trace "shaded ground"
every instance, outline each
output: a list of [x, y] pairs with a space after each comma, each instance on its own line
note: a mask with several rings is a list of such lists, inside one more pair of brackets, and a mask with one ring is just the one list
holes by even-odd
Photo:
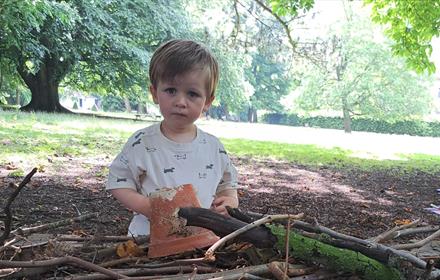
[[[424, 222], [434, 225], [439, 223], [439, 217], [429, 213], [423, 209], [432, 203], [437, 204], [440, 199], [435, 190], [440, 187], [440, 173], [436, 176], [425, 174], [404, 174], [398, 175], [379, 171], [369, 174], [346, 170], [336, 171], [324, 168], [313, 170], [274, 160], [257, 161], [249, 158], [233, 158], [240, 175], [240, 208], [262, 213], [304, 213], [306, 222], [315, 220], [321, 224], [341, 232], [364, 238], [376, 235], [406, 219], [422, 218]], [[12, 207], [14, 217], [13, 228], [49, 223], [81, 214], [101, 211], [99, 220], [90, 220], [71, 226], [51, 230], [52, 233], [71, 233], [79, 230], [88, 234], [125, 235], [131, 215], [104, 190], [106, 167], [111, 159], [105, 158], [90, 160], [59, 157], [50, 159], [50, 163], [44, 172], [37, 173], [32, 180], [22, 191], [16, 199]], [[0, 166], [0, 228], [4, 220], [3, 208], [14, 188], [9, 183], [18, 184], [22, 178], [11, 178], [6, 175], [18, 166], [11, 165]]]

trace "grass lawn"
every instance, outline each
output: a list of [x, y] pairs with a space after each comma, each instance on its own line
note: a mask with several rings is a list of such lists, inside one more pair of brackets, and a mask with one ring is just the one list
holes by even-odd
[[[78, 157], [83, 158], [100, 156], [112, 158], [118, 153], [129, 136], [138, 129], [147, 126], [149, 122], [137, 122], [130, 120], [123, 120], [96, 118], [88, 116], [38, 113], [27, 113], [3, 111], [0, 114], [0, 164], [4, 165], [13, 162], [25, 162], [32, 165], [47, 164], [48, 157]], [[416, 154], [400, 155], [400, 160], [389, 160], [363, 159], [354, 157], [352, 151], [339, 148], [326, 149], [313, 145], [303, 145], [227, 138], [222, 140], [230, 154], [237, 156], [246, 156], [256, 158], [270, 158], [292, 162], [299, 165], [310, 166], [326, 166], [330, 168], [383, 169], [391, 169], [401, 172], [421, 171], [431, 173], [440, 173], [440, 156]]]

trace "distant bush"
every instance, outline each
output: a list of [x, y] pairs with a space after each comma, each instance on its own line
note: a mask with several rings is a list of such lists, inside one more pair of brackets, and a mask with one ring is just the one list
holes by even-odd
[[[352, 120], [352, 131], [361, 131], [392, 134], [404, 134], [416, 136], [423, 136], [440, 137], [440, 122], [426, 122], [418, 120], [407, 120], [392, 122], [382, 121], [364, 118], [356, 118]], [[316, 127], [334, 129], [343, 129], [343, 117], [325, 117], [321, 116], [311, 117], [301, 117], [295, 114], [270, 113], [262, 116], [262, 121], [266, 123], [275, 124], [280, 124], [294, 126]]]
[[17, 111], [21, 108], [20, 107], [19, 105], [1, 104], [0, 104], [0, 110], [9, 111]]

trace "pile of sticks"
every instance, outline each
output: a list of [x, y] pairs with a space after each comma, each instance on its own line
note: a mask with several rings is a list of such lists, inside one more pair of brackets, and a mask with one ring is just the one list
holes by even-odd
[[[149, 237], [66, 235], [40, 234], [55, 228], [98, 217], [100, 213], [92, 213], [47, 224], [32, 227], [11, 229], [12, 217], [10, 206], [22, 188], [28, 183], [37, 170], [33, 169], [24, 179], [9, 198], [4, 209], [3, 233], [0, 237], [0, 279], [34, 278], [57, 279], [216, 279], [338, 279], [353, 277], [354, 273], [337, 267], [329, 267], [327, 262], [322, 261], [322, 256], [312, 259], [293, 257], [295, 250], [288, 239], [294, 232], [311, 239], [333, 246], [338, 250], [342, 248], [357, 252], [374, 260], [398, 270], [406, 279], [436, 279], [440, 277], [440, 271], [434, 265], [439, 256], [419, 257], [407, 250], [422, 247], [440, 236], [440, 226], [419, 226], [419, 220], [393, 228], [375, 237], [368, 239], [361, 239], [340, 233], [320, 225], [316, 222], [312, 224], [301, 221], [302, 215], [262, 215], [257, 213], [243, 212], [238, 209], [228, 209], [231, 218], [219, 215], [206, 209], [194, 208], [182, 208], [179, 212], [179, 216], [187, 220], [187, 225], [200, 226], [213, 230], [221, 239], [205, 251], [201, 250], [168, 257], [150, 259], [146, 257], [148, 248]], [[269, 223], [280, 223], [286, 232], [283, 236], [284, 248], [275, 249], [280, 240], [264, 225]], [[431, 235], [419, 241], [396, 245], [396, 238], [423, 233]], [[130, 251], [126, 249], [128, 245], [132, 246]], [[40, 240], [35, 241], [36, 235]]]

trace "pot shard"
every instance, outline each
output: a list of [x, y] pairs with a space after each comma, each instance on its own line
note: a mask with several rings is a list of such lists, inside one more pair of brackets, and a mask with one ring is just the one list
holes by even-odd
[[172, 188], [165, 188], [150, 195], [152, 211], [152, 216], [150, 220], [150, 241], [148, 257], [153, 258], [167, 256], [193, 250], [197, 248], [203, 248], [213, 244], [220, 238], [211, 231], [200, 227], [190, 226], [185, 226], [185, 220], [178, 217], [178, 212], [180, 207], [200, 207], [200, 203], [197, 198], [196, 194], [191, 184], [187, 184]]

